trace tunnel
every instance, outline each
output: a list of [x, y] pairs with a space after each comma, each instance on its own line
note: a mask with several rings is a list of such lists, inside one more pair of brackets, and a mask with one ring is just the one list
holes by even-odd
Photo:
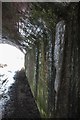
[[[25, 71], [25, 66], [24, 64], [25, 62], [24, 57], [25, 59], [26, 50], [24, 45], [19, 44], [19, 41], [15, 42], [14, 38], [10, 38], [13, 36], [7, 36], [6, 31], [6, 27], [4, 28], [3, 16], [5, 15], [4, 8], [5, 7], [3, 7], [5, 3], [1, 3], [0, 1], [0, 9], [2, 12], [2, 20], [0, 20], [0, 22], [2, 27], [0, 35], [1, 35], [2, 32], [2, 36], [0, 36], [0, 57], [1, 55], [0, 64], [0, 119], [17, 118], [40, 118], [40, 114], [36, 103], [29, 85], [27, 77]], [[5, 9], [7, 6], [6, 4]], [[2, 21], [3, 23], [3, 24], [1, 23]], [[10, 22], [9, 23], [10, 25]], [[15, 37], [15, 34], [14, 35]]]
[[[15, 47], [19, 50], [24, 54], [24, 66], [25, 67], [20, 70], [16, 71], [16, 72], [13, 78], [15, 82], [11, 88], [9, 95], [11, 97], [11, 101], [8, 101], [3, 110], [3, 111], [7, 111], [3, 113], [2, 118], [79, 118], [80, 116], [80, 76], [79, 72], [80, 68], [79, 62], [80, 64], [80, 58], [79, 51], [80, 53], [79, 31], [79, 6], [78, 2], [73, 2], [75, 3], [69, 2], [40, 2], [42, 3], [34, 2], [36, 3], [30, 2], [2, 2], [2, 21], [0, 21], [2, 26], [2, 38], [0, 38], [0, 43], [3, 44], [8, 44]], [[5, 66], [7, 65], [2, 65]]]

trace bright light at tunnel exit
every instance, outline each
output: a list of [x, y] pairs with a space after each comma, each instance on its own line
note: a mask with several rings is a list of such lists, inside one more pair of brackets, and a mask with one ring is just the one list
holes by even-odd
[[0, 64], [7, 64], [7, 67], [9, 67], [9, 70], [14, 70], [12, 71], [16, 70], [19, 70], [24, 67], [24, 54], [17, 48], [11, 45], [5, 44], [0, 44]]

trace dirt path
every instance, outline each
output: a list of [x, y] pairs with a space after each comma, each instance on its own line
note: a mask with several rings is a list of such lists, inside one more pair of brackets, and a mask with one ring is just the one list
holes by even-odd
[[5, 107], [5, 111], [3, 115], [3, 118], [40, 118], [40, 114], [38, 110], [37, 106], [33, 97], [30, 87], [28, 83], [28, 81], [25, 75], [25, 72], [23, 71], [19, 71], [21, 72], [18, 72], [14, 79], [16, 80], [12, 87], [11, 87], [9, 92], [10, 100], [6, 103]]

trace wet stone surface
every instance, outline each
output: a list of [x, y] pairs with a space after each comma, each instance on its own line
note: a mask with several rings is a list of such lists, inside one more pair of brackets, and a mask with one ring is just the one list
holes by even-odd
[[25, 74], [24, 70], [17, 72], [15, 76], [14, 77], [15, 82], [13, 82], [11, 86], [10, 86], [6, 92], [5, 91], [4, 89], [4, 92], [2, 92], [6, 94], [2, 94], [2, 96], [0, 96], [0, 110], [1, 112], [0, 119], [3, 118], [3, 119], [6, 118], [40, 118], [40, 114], [38, 110], [37, 106], [33, 97], [30, 87], [28, 83], [28, 81]]

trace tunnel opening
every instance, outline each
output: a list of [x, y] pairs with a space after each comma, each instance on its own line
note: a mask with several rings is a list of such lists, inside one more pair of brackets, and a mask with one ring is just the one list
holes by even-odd
[[24, 55], [19, 49], [14, 46], [7, 44], [0, 44], [0, 57], [1, 55], [0, 60], [0, 64], [3, 64], [3, 67], [6, 67], [4, 65], [5, 63], [7, 68], [8, 66], [11, 70], [12, 68], [14, 72], [14, 68], [16, 70], [21, 70], [19, 69], [24, 68]]
[[14, 46], [7, 44], [0, 44], [0, 99], [1, 97], [0, 102], [0, 117], [3, 115], [1, 114], [3, 111], [4, 107], [3, 107], [10, 98], [9, 99], [8, 93], [11, 86], [15, 83], [15, 79], [13, 78], [17, 70], [18, 71], [22, 69], [23, 68], [24, 70], [24, 55], [19, 49]]
[[15, 47], [8, 44], [0, 44], [0, 86], [1, 90], [0, 93], [3, 94], [3, 91], [6, 93], [11, 85], [12, 84], [15, 82], [13, 78], [16, 72], [17, 71], [21, 70], [23, 68], [24, 70], [24, 55], [20, 50]]

